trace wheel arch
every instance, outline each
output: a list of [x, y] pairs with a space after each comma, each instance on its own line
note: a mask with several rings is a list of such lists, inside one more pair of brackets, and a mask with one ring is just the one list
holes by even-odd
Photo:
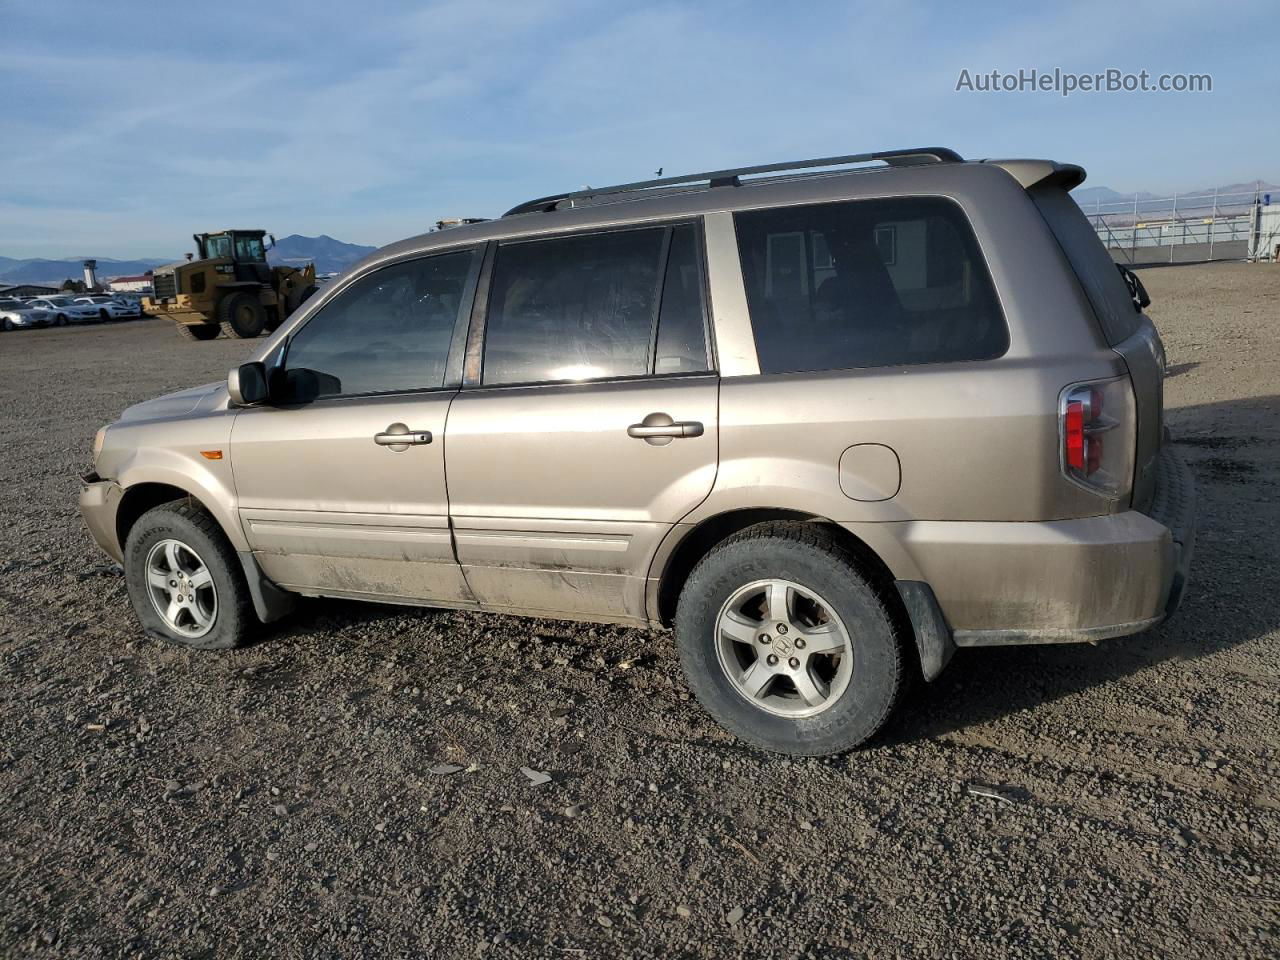
[[151, 482], [140, 482], [124, 488], [116, 513], [115, 524], [116, 535], [122, 550], [131, 529], [146, 512], [163, 504], [185, 499], [193, 500], [209, 513], [209, 508], [201, 499], [188, 491], [169, 483]]
[[265, 577], [237, 528], [229, 529], [225, 520], [216, 509], [211, 508], [211, 501], [171, 483], [143, 481], [124, 488], [116, 513], [116, 533], [122, 554], [129, 531], [146, 512], [156, 507], [181, 500], [191, 500], [209, 515], [228, 540], [239, 561], [257, 617], [264, 624], [277, 620], [293, 609], [296, 598], [278, 587]]
[[895, 578], [889, 566], [866, 542], [843, 526], [823, 516], [794, 509], [766, 507], [729, 510], [704, 519], [695, 524], [672, 544], [665, 559], [657, 558], [654, 567], [660, 567], [650, 597], [650, 617], [666, 626], [674, 621], [676, 604], [684, 584], [698, 563], [720, 543], [751, 526], [772, 521], [820, 524], [838, 542], [854, 555], [861, 569], [876, 586], [882, 589], [891, 605], [905, 614], [901, 600], [893, 586]]
[[[661, 574], [650, 582], [649, 617], [667, 627], [674, 622], [677, 601], [685, 582], [701, 559], [723, 541], [752, 526], [772, 521], [818, 524], [837, 543], [849, 551], [859, 569], [888, 611], [899, 637], [916, 656], [907, 659], [925, 680], [933, 680], [945, 667], [955, 649], [950, 630], [929, 585], [911, 575], [914, 566], [899, 571], [907, 576], [899, 577], [876, 549], [846, 526], [819, 515], [786, 508], [747, 508], [723, 512], [696, 523], [670, 547], [665, 560], [661, 562]], [[883, 541], [882, 546], [892, 546], [891, 541]], [[898, 556], [899, 566], [906, 566]]]
[[159, 460], [153, 458], [136, 460], [120, 472], [117, 482], [122, 489], [121, 500], [116, 512], [116, 529], [122, 550], [129, 530], [143, 513], [163, 503], [186, 498], [192, 499], [213, 517], [234, 549], [238, 551], [248, 550], [248, 546], [234, 506], [234, 495], [229, 487], [230, 477], [217, 475], [176, 455], [170, 454]]

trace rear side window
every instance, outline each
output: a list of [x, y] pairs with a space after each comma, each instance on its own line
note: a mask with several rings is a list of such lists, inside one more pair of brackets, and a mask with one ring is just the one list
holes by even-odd
[[1009, 348], [1008, 331], [987, 269], [969, 224], [957, 204], [939, 197], [841, 202], [735, 213], [735, 222], [750, 312], [761, 372], [774, 373], [978, 360], [999, 357]]
[[674, 228], [671, 239], [661, 303], [654, 364], [655, 374], [700, 372], [709, 369], [701, 268], [697, 247], [698, 237], [694, 226], [687, 224]]
[[451, 340], [466, 293], [474, 252], [462, 251], [401, 263], [375, 271], [357, 280], [327, 303], [293, 336], [288, 346], [285, 367], [292, 375], [305, 370], [309, 381], [314, 374], [318, 396], [337, 396], [437, 388], [443, 385]]
[[1134, 334], [1139, 328], [1141, 318], [1120, 272], [1086, 216], [1066, 191], [1055, 185], [1030, 189], [1029, 194], [1051, 229], [1092, 305], [1109, 343], [1114, 346]]
[[483, 385], [589, 380], [701, 371], [707, 367], [701, 274], [692, 224], [504, 243], [498, 248], [484, 333]]

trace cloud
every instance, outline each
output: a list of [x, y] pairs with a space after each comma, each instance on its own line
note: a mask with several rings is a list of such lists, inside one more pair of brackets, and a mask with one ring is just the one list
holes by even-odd
[[[12, 255], [98, 251], [107, 256], [158, 255], [183, 247], [192, 231], [236, 224], [379, 244], [421, 231], [441, 215], [494, 215], [525, 198], [562, 188], [642, 178], [661, 165], [668, 172], [898, 146], [946, 143], [978, 156], [1047, 153], [1087, 163], [1096, 174], [1194, 182], [1276, 175], [1262, 168], [1276, 152], [1277, 135], [1253, 122], [1267, 107], [1258, 84], [1233, 75], [1255, 61], [1238, 39], [1268, 16], [1265, 6], [1234, 6], [1230, 25], [1208, 24], [1192, 5], [1088, 3], [1043, 11], [1012, 4], [994, 9], [912, 2], [897, 4], [714, 2], [622, 6], [597, 0], [450, 0], [431, 4], [373, 3], [355, 17], [345, 3], [229, 5], [218, 18], [178, 4], [159, 17], [148, 4], [84, 8], [49, 0], [13, 7], [0, 83], [6, 106], [0, 165], [0, 252]], [[953, 92], [959, 70], [1032, 66], [1081, 70], [1108, 63], [1127, 68], [1214, 69], [1230, 90], [1209, 98], [1154, 98], [1140, 107], [1121, 97], [980, 96]], [[1241, 158], [1202, 148], [1206, 132], [1225, 142], [1245, 142], [1259, 152]], [[1201, 40], [1228, 31], [1237, 38], [1230, 54], [1211, 55]], [[66, 39], [66, 22], [82, 23], [73, 41]], [[1158, 167], [1149, 142], [1160, 140]]]

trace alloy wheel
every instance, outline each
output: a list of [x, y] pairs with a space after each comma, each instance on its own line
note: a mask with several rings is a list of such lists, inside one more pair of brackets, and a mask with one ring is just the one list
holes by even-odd
[[736, 590], [723, 605], [716, 619], [716, 649], [719, 662], [734, 689], [758, 708], [782, 717], [797, 718], [817, 715], [835, 704], [847, 688], [853, 671], [853, 648], [848, 632], [830, 604], [814, 591], [788, 580], [769, 579], [752, 582]]
[[218, 607], [217, 593], [210, 570], [199, 555], [188, 545], [174, 539], [162, 539], [150, 548], [146, 557], [145, 566], [148, 595], [156, 612], [170, 629], [186, 639], [197, 639], [209, 632], [215, 624]]

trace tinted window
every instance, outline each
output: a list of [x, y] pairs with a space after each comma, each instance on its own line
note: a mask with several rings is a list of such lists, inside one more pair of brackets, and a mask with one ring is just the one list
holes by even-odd
[[735, 221], [750, 311], [761, 371], [769, 373], [984, 359], [1001, 355], [1008, 347], [1007, 329], [988, 274], [969, 225], [956, 205], [940, 198], [856, 201], [737, 213]]
[[498, 250], [486, 324], [482, 384], [577, 380], [640, 375], [647, 373], [666, 228], [654, 228], [504, 244]]
[[673, 229], [663, 289], [656, 346], [654, 370], [657, 374], [700, 372], [708, 369], [700, 262], [697, 251], [697, 233], [693, 225], [681, 225]]
[[466, 295], [473, 253], [466, 251], [406, 262], [379, 270], [353, 283], [322, 308], [290, 339], [285, 366], [291, 378], [316, 376], [319, 396], [388, 392], [442, 387], [454, 328]]
[[1066, 191], [1056, 186], [1034, 188], [1029, 193], [1057, 239], [1087, 295], [1110, 343], [1118, 344], [1137, 331], [1141, 320], [1126, 286], [1112, 258], [1083, 212]]
[[231, 242], [229, 237], [224, 236], [209, 237], [206, 242], [207, 258], [223, 258], [231, 256]]

